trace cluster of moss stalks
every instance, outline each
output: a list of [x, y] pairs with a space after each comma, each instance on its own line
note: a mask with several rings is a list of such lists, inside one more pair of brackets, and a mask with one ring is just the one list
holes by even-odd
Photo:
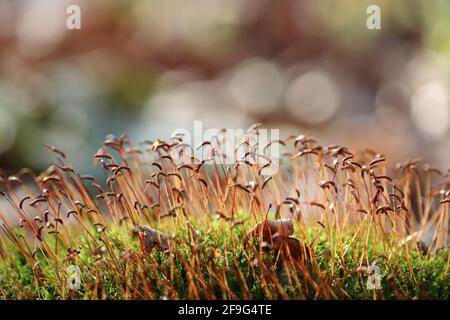
[[[279, 145], [281, 151], [280, 168], [276, 173], [265, 174], [273, 163], [264, 155], [257, 155], [268, 162], [256, 161], [253, 142], [259, 128], [253, 125], [242, 138], [241, 147], [246, 150], [244, 158], [225, 165], [221, 159], [219, 139], [198, 145], [212, 154], [207, 160], [179, 163], [172, 157], [174, 148], [189, 148], [179, 136], [169, 140], [145, 141], [134, 147], [126, 136], [109, 136], [93, 158], [104, 175], [90, 176], [78, 174], [60, 149], [45, 145], [56, 157], [56, 162], [39, 175], [25, 168], [13, 175], [2, 174], [0, 218], [0, 299], [11, 299], [450, 299], [448, 234], [450, 193], [450, 175], [416, 159], [402, 163], [392, 170], [384, 156], [370, 150], [352, 151], [342, 145], [321, 146], [313, 138], [302, 135], [268, 143]], [[261, 233], [249, 233], [259, 222], [286, 219], [294, 226], [289, 235], [307, 245], [312, 254], [301, 258], [289, 249], [275, 250], [271, 241], [280, 234], [271, 234], [269, 240]], [[146, 225], [166, 235], [170, 245], [168, 250], [143, 250], [141, 238], [131, 231], [138, 225]], [[377, 289], [367, 284], [374, 271], [381, 282]]]

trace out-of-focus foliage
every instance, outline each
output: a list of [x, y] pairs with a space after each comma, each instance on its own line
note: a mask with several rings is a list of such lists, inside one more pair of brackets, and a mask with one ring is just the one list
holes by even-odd
[[[449, 72], [450, 42], [450, 3], [444, 0], [362, 1], [351, 0], [334, 1], [202, 0], [194, 1], [172, 0], [99, 1], [77, 0], [1, 0], [0, 5], [0, 167], [12, 172], [23, 166], [43, 169], [49, 160], [40, 143], [62, 146], [78, 168], [86, 172], [93, 168], [87, 155], [92, 154], [107, 133], [128, 133], [133, 140], [168, 136], [176, 128], [192, 128], [193, 120], [203, 120], [207, 127], [245, 127], [255, 122], [282, 129], [282, 136], [301, 130], [315, 133], [321, 141], [379, 150], [395, 161], [420, 155], [427, 161], [447, 167], [450, 149]], [[67, 30], [65, 26], [68, 4], [78, 4], [82, 11], [82, 30]], [[381, 30], [367, 30], [367, 7], [372, 3], [381, 7]]]

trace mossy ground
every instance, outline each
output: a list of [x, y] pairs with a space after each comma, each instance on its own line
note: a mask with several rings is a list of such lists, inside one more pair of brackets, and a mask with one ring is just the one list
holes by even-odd
[[[211, 299], [268, 299], [305, 299], [324, 298], [323, 293], [328, 292], [328, 298], [345, 299], [450, 299], [450, 281], [448, 271], [449, 249], [441, 250], [436, 253], [424, 254], [411, 244], [398, 247], [388, 241], [378, 242], [374, 239], [369, 238], [366, 246], [352, 238], [350, 230], [339, 238], [331, 233], [311, 226], [306, 228], [302, 236], [297, 227], [295, 236], [309, 243], [314, 242], [315, 263], [310, 265], [306, 275], [300, 270], [286, 272], [283, 261], [272, 255], [263, 255], [261, 263], [254, 263], [254, 254], [241, 244], [251, 225], [248, 221], [234, 228], [230, 228], [230, 224], [222, 220], [191, 221], [189, 226], [181, 219], [171, 219], [159, 225], [160, 230], [175, 236], [177, 254], [167, 255], [155, 250], [149, 256], [141, 252], [138, 240], [132, 238], [129, 224], [109, 225], [101, 235], [95, 229], [89, 230], [105, 247], [106, 251], [93, 254], [93, 239], [84, 231], [76, 227], [68, 227], [75, 242], [80, 244], [81, 252], [74, 261], [65, 260], [68, 249], [61, 244], [57, 252], [62, 263], [55, 264], [54, 259], [38, 250], [35, 255], [36, 262], [28, 261], [22, 253], [7, 241], [2, 242], [2, 249], [10, 254], [0, 259], [1, 286], [0, 299], [181, 299], [188, 298]], [[377, 259], [381, 272], [381, 290], [366, 289], [368, 274], [357, 269], [366, 266]], [[79, 290], [69, 289], [66, 283], [67, 277], [66, 268], [73, 263], [81, 270], [81, 286]], [[47, 237], [46, 241], [50, 247], [55, 247], [55, 237]], [[297, 278], [293, 279], [292, 272], [296, 272]], [[276, 280], [271, 279], [270, 275], [275, 275]]]

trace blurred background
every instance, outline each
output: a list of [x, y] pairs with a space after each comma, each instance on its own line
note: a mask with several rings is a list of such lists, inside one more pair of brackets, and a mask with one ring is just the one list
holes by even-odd
[[[281, 136], [312, 132], [321, 144], [343, 144], [357, 149], [370, 148], [387, 155], [392, 163], [419, 156], [445, 170], [450, 166], [450, 78], [450, 1], [426, 0], [367, 1], [331, 0], [313, 1], [291, 0], [84, 0], [0, 0], [0, 168], [12, 173], [23, 167], [41, 170], [47, 168], [54, 156], [41, 147], [43, 143], [57, 146], [66, 152], [77, 169], [84, 173], [93, 172], [92, 158], [107, 134], [128, 134], [136, 144], [142, 139], [168, 138], [175, 128], [192, 128], [194, 120], [202, 120], [205, 127], [247, 128], [258, 121], [266, 127], [281, 129]], [[81, 7], [81, 30], [66, 29], [67, 8], [71, 3]], [[381, 30], [368, 30], [366, 8], [374, 3], [381, 8]]]

